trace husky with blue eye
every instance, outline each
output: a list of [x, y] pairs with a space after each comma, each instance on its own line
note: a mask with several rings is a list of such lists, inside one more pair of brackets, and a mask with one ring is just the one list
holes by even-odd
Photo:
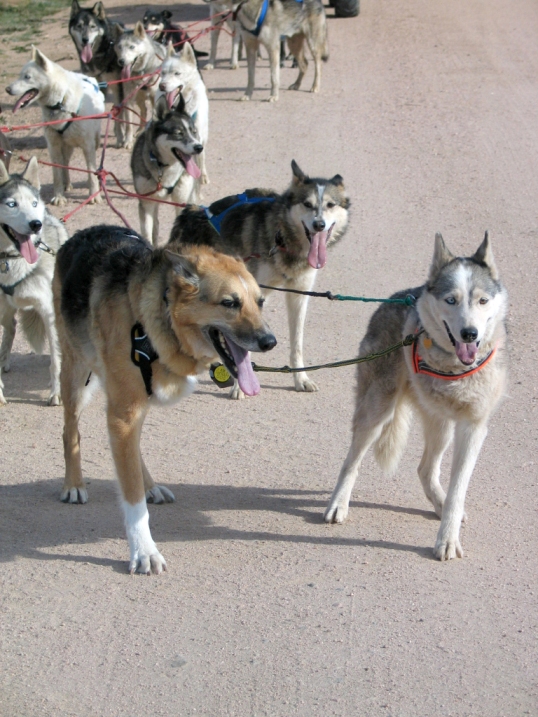
[[[414, 407], [422, 419], [425, 447], [418, 473], [425, 493], [441, 521], [434, 549], [435, 558], [446, 560], [463, 556], [459, 535], [468, 484], [486, 434], [489, 418], [504, 394], [506, 379], [506, 343], [505, 316], [507, 308], [507, 294], [500, 280], [487, 232], [476, 253], [467, 258], [456, 257], [447, 248], [440, 233], [436, 235], [433, 261], [426, 285], [394, 294], [394, 298], [416, 297], [414, 305], [384, 304], [374, 313], [360, 347], [360, 355], [380, 352], [409, 335], [416, 336], [413, 344], [386, 357], [359, 365], [357, 398], [354, 418], [352, 443], [324, 517], [328, 523], [342, 523], [348, 515], [350, 497], [363, 457], [371, 445], [381, 467], [389, 473], [395, 470], [405, 445]], [[439, 480], [442, 456], [453, 440], [454, 448], [449, 486], [446, 495]]]

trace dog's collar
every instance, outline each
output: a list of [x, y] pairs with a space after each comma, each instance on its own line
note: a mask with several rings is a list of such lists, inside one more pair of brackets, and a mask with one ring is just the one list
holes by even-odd
[[9, 285], [5, 285], [0, 283], [0, 290], [5, 294], [13, 297], [15, 288], [26, 279], [28, 275], [13, 284]]
[[152, 395], [152, 363], [159, 358], [159, 357], [141, 323], [137, 322], [132, 328], [131, 333], [131, 360], [140, 370], [144, 383], [148, 397]]
[[[266, 17], [269, 6], [269, 0], [264, 0], [262, 6], [256, 25], [253, 29], [246, 28], [240, 21], [240, 23], [244, 30], [245, 30], [256, 37], [258, 37], [261, 31], [264, 22]], [[234, 17], [236, 21], [238, 12], [243, 3], [242, 1], [236, 10]]]
[[266, 201], [271, 202], [275, 201], [275, 197], [255, 197], [249, 198], [245, 192], [236, 196], [238, 201], [218, 214], [212, 214], [209, 208], [204, 206], [201, 206], [209, 222], [216, 232], [220, 235], [222, 221], [226, 215], [233, 209], [244, 204], [255, 204]]
[[[71, 116], [71, 119], [66, 121], [65, 125], [64, 125], [59, 129], [54, 124], [53, 128], [59, 135], [63, 135], [71, 124], [73, 119], [78, 117], [80, 109], [82, 102], [82, 98], [76, 111], [74, 112], [67, 110], [63, 102], [63, 100], [58, 102], [52, 106], [47, 105], [46, 107], [51, 111], [65, 112]], [[92, 82], [87, 82], [93, 86], [94, 86]]]
[[412, 361], [413, 369], [415, 374], [421, 374], [450, 381], [462, 379], [474, 374], [481, 370], [492, 359], [497, 350], [495, 346], [474, 368], [457, 374], [439, 371], [428, 365], [421, 357], [418, 351], [418, 336], [412, 346]]
[[157, 186], [155, 190], [151, 194], [157, 193], [163, 189], [165, 189], [169, 195], [173, 192], [182, 176], [181, 173], [175, 183], [171, 187], [167, 187], [162, 184], [161, 180], [163, 172], [162, 169], [171, 165], [169, 165], [161, 162], [154, 152], [150, 149], [149, 154], [150, 161], [156, 164], [158, 169], [158, 175]]

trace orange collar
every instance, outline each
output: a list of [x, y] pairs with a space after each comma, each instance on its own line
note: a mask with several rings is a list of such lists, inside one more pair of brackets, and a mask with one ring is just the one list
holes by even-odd
[[412, 361], [415, 374], [422, 374], [448, 381], [458, 380], [469, 376], [478, 372], [492, 359], [496, 352], [496, 347], [473, 368], [458, 374], [449, 373], [438, 371], [429, 366], [420, 356], [417, 349], [418, 337], [412, 346]]

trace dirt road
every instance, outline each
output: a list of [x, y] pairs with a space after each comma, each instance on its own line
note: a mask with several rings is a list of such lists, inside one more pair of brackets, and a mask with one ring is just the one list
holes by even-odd
[[[168, 562], [169, 573], [157, 578], [127, 576], [128, 554], [105, 429], [102, 397], [89, 406], [81, 423], [83, 463], [91, 500], [86, 506], [63, 505], [58, 500], [63, 471], [61, 409], [45, 407], [49, 357], [35, 357], [18, 338], [12, 371], [5, 378], [8, 406], [0, 410], [0, 555], [2, 562], [0, 636], [0, 713], [2, 717], [207, 716], [515, 717], [538, 714], [538, 570], [536, 445], [538, 417], [536, 278], [538, 223], [538, 5], [532, 0], [363, 0], [359, 18], [329, 21], [331, 58], [323, 69], [321, 94], [282, 92], [279, 104], [265, 104], [269, 85], [267, 62], [262, 61], [253, 102], [236, 103], [246, 83], [246, 66], [229, 72], [224, 61], [204, 76], [210, 91], [209, 185], [205, 201], [253, 186], [286, 187], [292, 157], [311, 175], [342, 175], [352, 198], [352, 222], [346, 238], [334, 249], [316, 284], [320, 290], [379, 297], [425, 281], [437, 230], [457, 254], [471, 254], [489, 228], [499, 269], [510, 293], [509, 325], [511, 349], [509, 392], [494, 419], [467, 495], [468, 522], [462, 532], [465, 558], [442, 564], [431, 558], [438, 523], [415, 476], [422, 442], [417, 428], [395, 478], [385, 478], [369, 457], [365, 462], [345, 526], [325, 526], [321, 517], [349, 444], [354, 378], [353, 368], [318, 373], [319, 394], [297, 395], [286, 377], [265, 377], [260, 397], [233, 403], [203, 376], [197, 393], [178, 407], [149, 414], [142, 446], [151, 473], [175, 492], [176, 504], [150, 507], [152, 533]], [[310, 363], [353, 357], [373, 308], [332, 302], [312, 300], [306, 328], [306, 359]], [[74, 49], [67, 35], [67, 10], [39, 44], [54, 59], [76, 69]], [[275, 296], [266, 312], [279, 341], [270, 364], [286, 364], [289, 345], [283, 299]], [[95, 208], [82, 210], [68, 223], [70, 229], [115, 219], [110, 210]], [[20, 152], [45, 154], [39, 132], [17, 134]], [[147, 6], [122, 3], [110, 8], [113, 16], [133, 23]], [[130, 182], [126, 153], [110, 148], [109, 167]], [[202, 2], [177, 6], [176, 17], [192, 21], [207, 16]], [[27, 57], [3, 53], [3, 87]], [[117, 202], [138, 228], [137, 207], [132, 199]], [[283, 70], [282, 87], [294, 81], [295, 69]], [[44, 196], [51, 197], [51, 178], [43, 172]], [[229, 39], [221, 38], [221, 58], [228, 54]], [[29, 109], [20, 120], [39, 117]]]

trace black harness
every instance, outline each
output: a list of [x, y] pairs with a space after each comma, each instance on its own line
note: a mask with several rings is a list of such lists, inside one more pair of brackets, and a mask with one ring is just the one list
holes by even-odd
[[137, 322], [132, 328], [131, 333], [131, 360], [140, 370], [148, 396], [152, 396], [152, 363], [159, 358], [159, 357], [141, 323]]

